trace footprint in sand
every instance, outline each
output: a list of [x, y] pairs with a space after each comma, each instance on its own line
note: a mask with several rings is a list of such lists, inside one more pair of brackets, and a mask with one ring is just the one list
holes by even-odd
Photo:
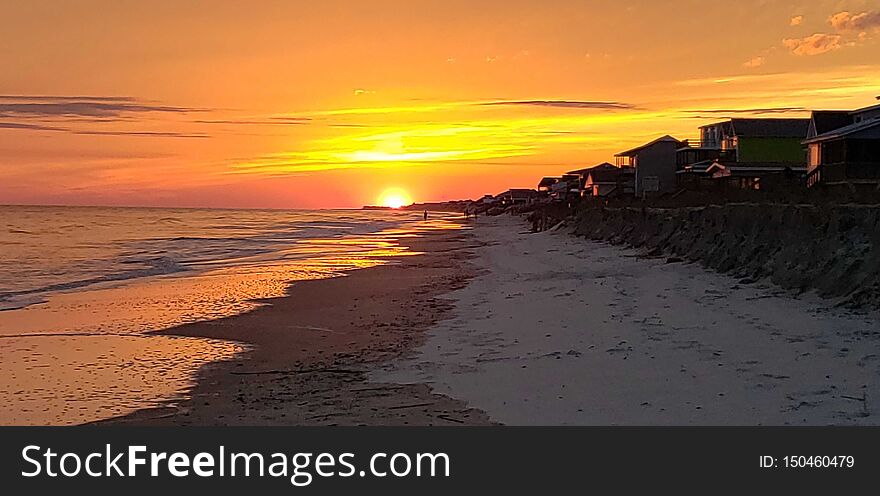
[[864, 367], [875, 362], [879, 359], [878, 355], [874, 354], [868, 354], [859, 359], [857, 363], [859, 367]]

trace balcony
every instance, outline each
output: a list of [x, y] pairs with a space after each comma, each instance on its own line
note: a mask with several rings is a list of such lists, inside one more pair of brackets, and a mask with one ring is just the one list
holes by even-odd
[[615, 156], [615, 165], [618, 167], [636, 167], [636, 162], [635, 157], [625, 156]]
[[676, 153], [676, 161], [679, 169], [683, 168], [687, 166], [703, 162], [715, 160], [735, 160], [736, 157], [735, 150], [722, 150], [717, 148], [693, 147], [679, 148]]
[[707, 149], [721, 149], [720, 141], [712, 140], [707, 140], [703, 141], [699, 139], [686, 139], [682, 141], [683, 145], [682, 149], [686, 148]]
[[880, 183], [880, 162], [848, 162], [842, 163], [822, 164], [808, 174], [807, 180], [807, 187], [812, 187], [820, 183], [826, 185], [844, 183]]

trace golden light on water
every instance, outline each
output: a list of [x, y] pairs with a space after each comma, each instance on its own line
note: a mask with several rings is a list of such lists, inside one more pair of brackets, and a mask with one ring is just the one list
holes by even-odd
[[413, 203], [411, 196], [404, 190], [400, 188], [388, 188], [381, 193], [378, 200], [379, 205], [396, 209]]

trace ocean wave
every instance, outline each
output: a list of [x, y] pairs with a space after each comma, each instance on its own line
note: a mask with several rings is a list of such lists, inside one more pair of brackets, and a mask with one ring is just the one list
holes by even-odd
[[55, 207], [35, 208], [0, 207], [0, 222], [6, 221], [10, 235], [0, 234], [0, 245], [4, 246], [4, 259], [0, 261], [0, 304], [7, 307], [33, 304], [50, 293], [83, 289], [97, 284], [226, 267], [244, 264], [248, 265], [315, 256], [315, 248], [306, 246], [309, 240], [333, 240], [368, 235], [396, 228], [414, 219], [413, 215], [401, 213], [351, 211], [313, 211], [137, 209]]
[[146, 277], [171, 274], [183, 272], [190, 269], [168, 257], [160, 257], [155, 259], [141, 261], [146, 267], [106, 274], [93, 277], [55, 283], [24, 290], [0, 292], [0, 308], [7, 310], [11, 308], [1, 308], [5, 306], [21, 308], [42, 302], [44, 298], [38, 295], [81, 289], [98, 284], [112, 282], [117, 282]]

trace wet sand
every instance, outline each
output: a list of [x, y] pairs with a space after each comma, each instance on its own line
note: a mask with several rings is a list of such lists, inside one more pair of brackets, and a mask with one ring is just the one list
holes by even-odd
[[443, 298], [448, 291], [463, 287], [474, 274], [474, 267], [468, 263], [473, 245], [469, 231], [441, 231], [401, 239], [401, 243], [423, 254], [397, 258], [392, 264], [353, 271], [342, 277], [294, 282], [286, 296], [263, 301], [266, 305], [242, 315], [184, 325], [159, 332], [163, 335], [221, 339], [247, 344], [251, 349], [232, 360], [205, 365], [197, 375], [197, 384], [184, 400], [101, 422], [97, 424], [174, 425], [454, 425], [489, 423], [487, 416], [464, 403], [435, 393], [425, 384], [406, 385], [368, 381], [367, 372], [423, 343], [425, 329], [450, 316], [451, 303]]

